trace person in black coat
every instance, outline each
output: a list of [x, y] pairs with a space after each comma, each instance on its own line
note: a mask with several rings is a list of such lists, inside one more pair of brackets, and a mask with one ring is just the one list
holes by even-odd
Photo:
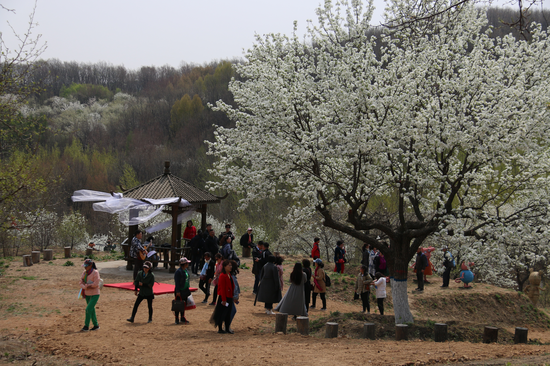
[[206, 295], [202, 303], [207, 303], [210, 293], [210, 286], [215, 274], [215, 267], [216, 263], [212, 258], [209, 252], [205, 252], [204, 255], [204, 263], [203, 268], [200, 274], [199, 285], [200, 290]]
[[265, 313], [270, 315], [274, 314], [273, 310], [273, 304], [280, 302], [282, 298], [279, 275], [277, 267], [274, 263], [275, 261], [275, 256], [270, 255], [266, 258], [267, 262], [263, 267], [260, 274], [261, 279], [260, 282], [257, 300], [265, 303]]
[[202, 238], [202, 230], [198, 230], [197, 235], [190, 240], [188, 244], [190, 251], [191, 263], [190, 267], [191, 273], [197, 275], [200, 267], [200, 263], [202, 259], [203, 253], [204, 240]]
[[247, 230], [247, 233], [243, 234], [240, 239], [240, 244], [243, 248], [248, 247], [253, 247], [254, 245], [252, 230], [253, 229], [249, 227]]
[[415, 291], [423, 291], [424, 289], [424, 281], [423, 274], [424, 270], [428, 265], [428, 261], [426, 256], [422, 251], [423, 247], [419, 247], [417, 250], [417, 255], [415, 265], [418, 287]]
[[252, 272], [254, 274], [255, 278], [253, 289], [253, 294], [257, 294], [258, 290], [258, 287], [260, 279], [260, 272], [261, 270], [260, 265], [260, 261], [262, 257], [263, 249], [264, 251], [263, 241], [259, 241], [257, 245], [253, 247], [252, 252], [253, 261]]
[[218, 241], [215, 235], [215, 233], [213, 229], [211, 229], [209, 233], [209, 237], [205, 240], [204, 247], [205, 252], [209, 252], [213, 258], [215, 254], [219, 252], [219, 248]]

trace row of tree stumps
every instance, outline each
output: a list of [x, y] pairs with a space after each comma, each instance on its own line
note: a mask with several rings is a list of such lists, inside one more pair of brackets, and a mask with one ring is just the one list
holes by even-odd
[[[446, 342], [448, 339], [448, 326], [444, 323], [434, 323], [434, 342]], [[275, 333], [281, 332], [285, 334], [287, 333], [288, 314], [282, 313], [276, 314]], [[498, 328], [489, 326], [484, 327], [483, 343], [488, 343], [497, 342], [498, 338]], [[303, 335], [309, 335], [309, 317], [296, 317], [297, 332]], [[515, 329], [514, 344], [527, 343], [528, 339], [528, 328], [516, 327]], [[376, 323], [365, 323], [363, 327], [362, 338], [374, 340], [376, 337]], [[404, 324], [396, 324], [395, 337], [396, 341], [404, 340], [408, 340], [408, 325]], [[338, 338], [338, 323], [334, 322], [326, 322], [326, 329], [325, 338]]]
[[[32, 251], [30, 255], [23, 255], [23, 265], [26, 266], [31, 266], [36, 263], [40, 263], [40, 258], [41, 252], [39, 251]], [[53, 258], [53, 250], [51, 249], [45, 249], [43, 252], [43, 260], [46, 261], [51, 261]]]

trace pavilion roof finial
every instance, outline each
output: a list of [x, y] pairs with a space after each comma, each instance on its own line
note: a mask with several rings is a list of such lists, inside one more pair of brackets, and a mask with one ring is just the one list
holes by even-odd
[[165, 161], [164, 166], [165, 166], [164, 171], [164, 175], [166, 175], [170, 174], [170, 161]]

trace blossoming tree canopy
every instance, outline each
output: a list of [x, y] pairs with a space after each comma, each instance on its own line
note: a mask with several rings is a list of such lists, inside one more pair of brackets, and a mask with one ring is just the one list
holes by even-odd
[[[434, 234], [481, 236], [498, 222], [525, 220], [540, 211], [541, 201], [520, 199], [524, 193], [543, 192], [548, 188], [549, 156], [549, 132], [548, 119], [550, 51], [546, 33], [535, 27], [530, 41], [516, 40], [512, 36], [491, 39], [484, 10], [467, 4], [432, 18], [389, 30], [378, 39], [369, 36], [370, 5], [364, 9], [361, 1], [326, 3], [318, 9], [319, 27], [310, 26], [305, 43], [297, 34], [292, 37], [276, 34], [259, 37], [246, 56], [246, 62], [235, 66], [240, 78], [229, 83], [235, 102], [234, 106], [219, 101], [215, 109], [225, 112], [235, 123], [235, 128], [218, 127], [215, 142], [210, 144], [210, 153], [218, 158], [212, 171], [221, 179], [210, 183], [211, 188], [229, 189], [241, 194], [243, 207], [261, 197], [278, 195], [291, 197], [297, 204], [289, 209], [295, 219], [317, 210], [324, 218], [324, 224], [377, 247], [386, 257], [392, 280], [392, 292], [397, 323], [412, 322], [407, 297], [407, 265], [423, 241]], [[405, 0], [389, 4], [388, 14], [408, 13], [414, 19], [414, 7]], [[345, 221], [335, 219], [333, 213], [344, 208], [349, 212]], [[430, 6], [446, 8], [445, 2], [433, 1]], [[390, 246], [380, 240], [389, 240]]]

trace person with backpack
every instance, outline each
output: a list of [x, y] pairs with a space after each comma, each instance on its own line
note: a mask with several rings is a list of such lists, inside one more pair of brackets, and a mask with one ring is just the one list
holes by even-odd
[[443, 274], [443, 283], [441, 287], [444, 288], [449, 288], [450, 276], [451, 269], [455, 267], [455, 263], [453, 257], [451, 253], [448, 249], [448, 246], [443, 246], [441, 250], [444, 252], [444, 260], [443, 265], [445, 268], [445, 270]]

